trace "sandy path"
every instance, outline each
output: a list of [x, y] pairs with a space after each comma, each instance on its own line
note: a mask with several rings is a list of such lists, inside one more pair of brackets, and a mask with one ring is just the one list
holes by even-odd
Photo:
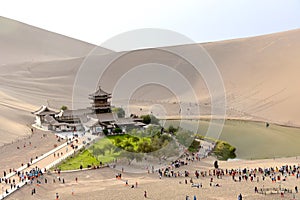
[[[26, 168], [22, 170], [18, 170], [20, 171], [20, 173], [24, 172], [24, 174], [35, 168], [43, 169], [47, 167], [56, 161], [62, 158], [62, 156], [63, 156], [68, 153], [70, 154], [74, 153], [75, 150], [73, 149], [72, 148], [70, 144], [69, 145], [60, 147], [59, 145], [58, 149], [44, 158], [32, 164]], [[14, 179], [17, 186], [20, 182], [21, 181], [18, 175], [16, 174], [8, 178], [8, 180], [13, 181], [11, 183], [5, 184], [4, 180], [1, 184], [2, 190], [1, 194], [4, 191], [12, 189], [12, 184]], [[81, 140], [79, 143], [74, 141], [73, 144], [75, 145], [79, 145], [81, 144]], [[23, 164], [27, 165], [31, 161], [30, 160], [27, 162]], [[33, 145], [30, 140], [30, 144], [27, 145], [31, 146]], [[25, 142], [23, 148], [26, 148], [26, 144]], [[42, 139], [46, 136], [43, 134], [44, 135], [40, 138]], [[7, 175], [9, 175], [10, 171], [9, 172], [8, 170]], [[50, 150], [51, 150], [54, 148], [52, 147]], [[46, 153], [48, 152], [43, 152]]]
[[39, 156], [49, 151], [54, 148], [54, 144], [58, 146], [63, 143], [62, 139], [59, 143], [57, 137], [53, 133], [49, 132], [42, 131], [34, 128], [34, 133], [26, 139], [20, 140], [10, 144], [6, 145], [0, 147], [0, 166], [1, 178], [3, 175], [3, 171], [9, 172], [9, 169], [17, 168], [21, 167], [21, 163], [28, 163], [32, 157], [33, 159], [37, 156]]

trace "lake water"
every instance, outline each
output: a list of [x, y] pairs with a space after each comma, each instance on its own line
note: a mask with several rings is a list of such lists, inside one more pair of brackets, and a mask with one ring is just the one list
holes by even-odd
[[[272, 124], [267, 128], [264, 122], [259, 122], [245, 121], [235, 120], [226, 120], [218, 139], [226, 141], [237, 148], [236, 154], [238, 159], [257, 159], [285, 157], [300, 156], [300, 129], [298, 128], [286, 127]], [[181, 122], [181, 127], [185, 129], [191, 129], [195, 130], [195, 126], [198, 128], [197, 132], [205, 136], [207, 133], [208, 127], [210, 122], [207, 120], [185, 120]], [[169, 120], [165, 122], [165, 127], [167, 127], [171, 124], [178, 127], [180, 120]], [[213, 124], [216, 126], [221, 126], [218, 122]]]

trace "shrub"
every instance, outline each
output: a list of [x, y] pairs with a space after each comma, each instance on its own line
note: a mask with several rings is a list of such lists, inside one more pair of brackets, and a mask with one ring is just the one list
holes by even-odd
[[143, 123], [147, 124], [151, 124], [149, 123], [154, 124], [160, 125], [159, 124], [159, 120], [153, 115], [142, 115], [141, 118], [143, 119]]
[[227, 142], [218, 140], [213, 150], [213, 152], [217, 157], [217, 158], [221, 160], [225, 160], [232, 159], [236, 157], [235, 150], [236, 152], [236, 148], [232, 146], [228, 143]]
[[67, 110], [69, 108], [67, 106], [63, 105], [61, 106], [61, 110]]
[[197, 152], [200, 146], [200, 141], [194, 139], [190, 146], [189, 146], [188, 150], [191, 152]]
[[112, 112], [117, 113], [117, 116], [120, 118], [124, 118], [125, 116], [125, 110], [123, 108], [117, 107], [118, 108], [114, 108], [113, 107]]
[[114, 129], [114, 133], [122, 133], [122, 129], [118, 127]]
[[172, 125], [171, 124], [168, 128], [168, 132], [173, 134], [178, 131], [178, 128], [176, 128]]
[[108, 130], [107, 129], [103, 129], [103, 132], [106, 136], [108, 134]]

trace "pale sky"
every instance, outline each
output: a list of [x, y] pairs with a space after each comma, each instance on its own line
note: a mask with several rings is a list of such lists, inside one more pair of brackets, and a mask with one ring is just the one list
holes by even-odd
[[97, 0], [93, 1], [57, 0], [0, 0], [0, 15], [5, 17], [10, 18], [54, 32], [99, 45], [114, 36], [131, 30], [143, 28], [155, 28], [166, 29], [180, 33], [186, 36], [196, 42], [205, 42], [237, 38], [252, 36], [295, 29], [300, 27], [300, 0], [187, 0], [183, 1], [171, 0], [111, 0], [101, 1]]

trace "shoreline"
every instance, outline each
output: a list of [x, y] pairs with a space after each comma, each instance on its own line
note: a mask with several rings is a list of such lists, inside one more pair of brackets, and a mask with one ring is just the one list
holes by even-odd
[[[30, 132], [30, 134], [27, 134], [23, 136], [19, 136], [16, 139], [9, 143], [4, 143], [0, 145], [0, 150], [14, 144], [15, 143], [21, 142], [28, 140], [33, 136], [36, 131], [44, 131], [39, 128], [32, 125], [31, 125], [26, 132]], [[286, 155], [277, 157], [269, 156], [271, 157], [251, 158], [246, 159], [244, 158], [235, 158], [234, 160], [239, 160], [250, 161], [254, 160], [258, 161], [268, 159], [270, 159], [291, 158], [300, 156], [300, 153], [299, 155], [295, 155], [291, 156], [292, 155]], [[252, 123], [250, 122], [258, 123], [262, 123], [260, 124], [266, 123], [266, 122], [254, 119], [233, 118], [232, 118], [226, 118], [224, 122], [229, 121], [243, 122], [248, 123], [246, 122]], [[210, 119], [212, 119], [217, 120], [221, 118], [206, 116], [194, 116], [191, 118], [186, 118], [181, 120], [189, 120], [210, 121]], [[296, 129], [300, 129], [300, 127], [291, 126], [274, 123], [269, 122], [271, 125], [275, 125], [277, 126], [291, 128]], [[170, 117], [166, 117], [168, 118], [164, 120], [171, 120], [169, 121], [175, 120], [179, 120], [180, 116], [172, 116]], [[56, 135], [56, 134], [50, 131], [45, 131], [51, 134]], [[29, 130], [31, 126], [33, 128], [33, 132]], [[233, 162], [233, 160], [230, 160], [227, 162]]]
[[272, 125], [275, 125], [283, 127], [300, 129], [300, 125], [291, 124], [287, 124], [278, 122], [274, 122], [271, 120], [262, 119], [246, 118], [233, 117], [229, 117], [211, 116], [207, 115], [205, 116], [174, 116], [160, 117], [156, 117], [160, 120], [193, 120], [208, 121], [212, 120], [237, 121], [247, 122], [264, 123], [268, 123]]
[[[186, 121], [195, 120], [206, 121], [215, 120], [219, 120], [232, 121], [251, 122], [260, 123], [264, 123], [268, 122], [270, 125], [274, 125], [282, 127], [291, 128], [300, 129], [300, 125], [290, 125], [282, 123], [274, 122], [261, 119], [262, 120], [257, 119], [232, 117], [227, 117], [223, 118], [218, 116], [211, 116], [205, 115], [207, 116], [182, 116], [184, 117], [178, 116], [174, 116], [160, 117], [156, 117], [160, 120], [164, 120], [168, 121], [168, 120], [172, 121], [179, 120], [188, 120]], [[28, 134], [24, 134], [23, 136], [19, 136], [15, 139], [10, 142], [6, 143], [2, 143], [0, 144], [0, 148], [14, 143], [23, 140], [29, 139], [33, 134], [34, 133], [30, 131], [30, 126], [31, 127], [42, 131], [46, 131], [32, 125], [26, 126], [29, 128], [28, 132], [31, 132]]]

